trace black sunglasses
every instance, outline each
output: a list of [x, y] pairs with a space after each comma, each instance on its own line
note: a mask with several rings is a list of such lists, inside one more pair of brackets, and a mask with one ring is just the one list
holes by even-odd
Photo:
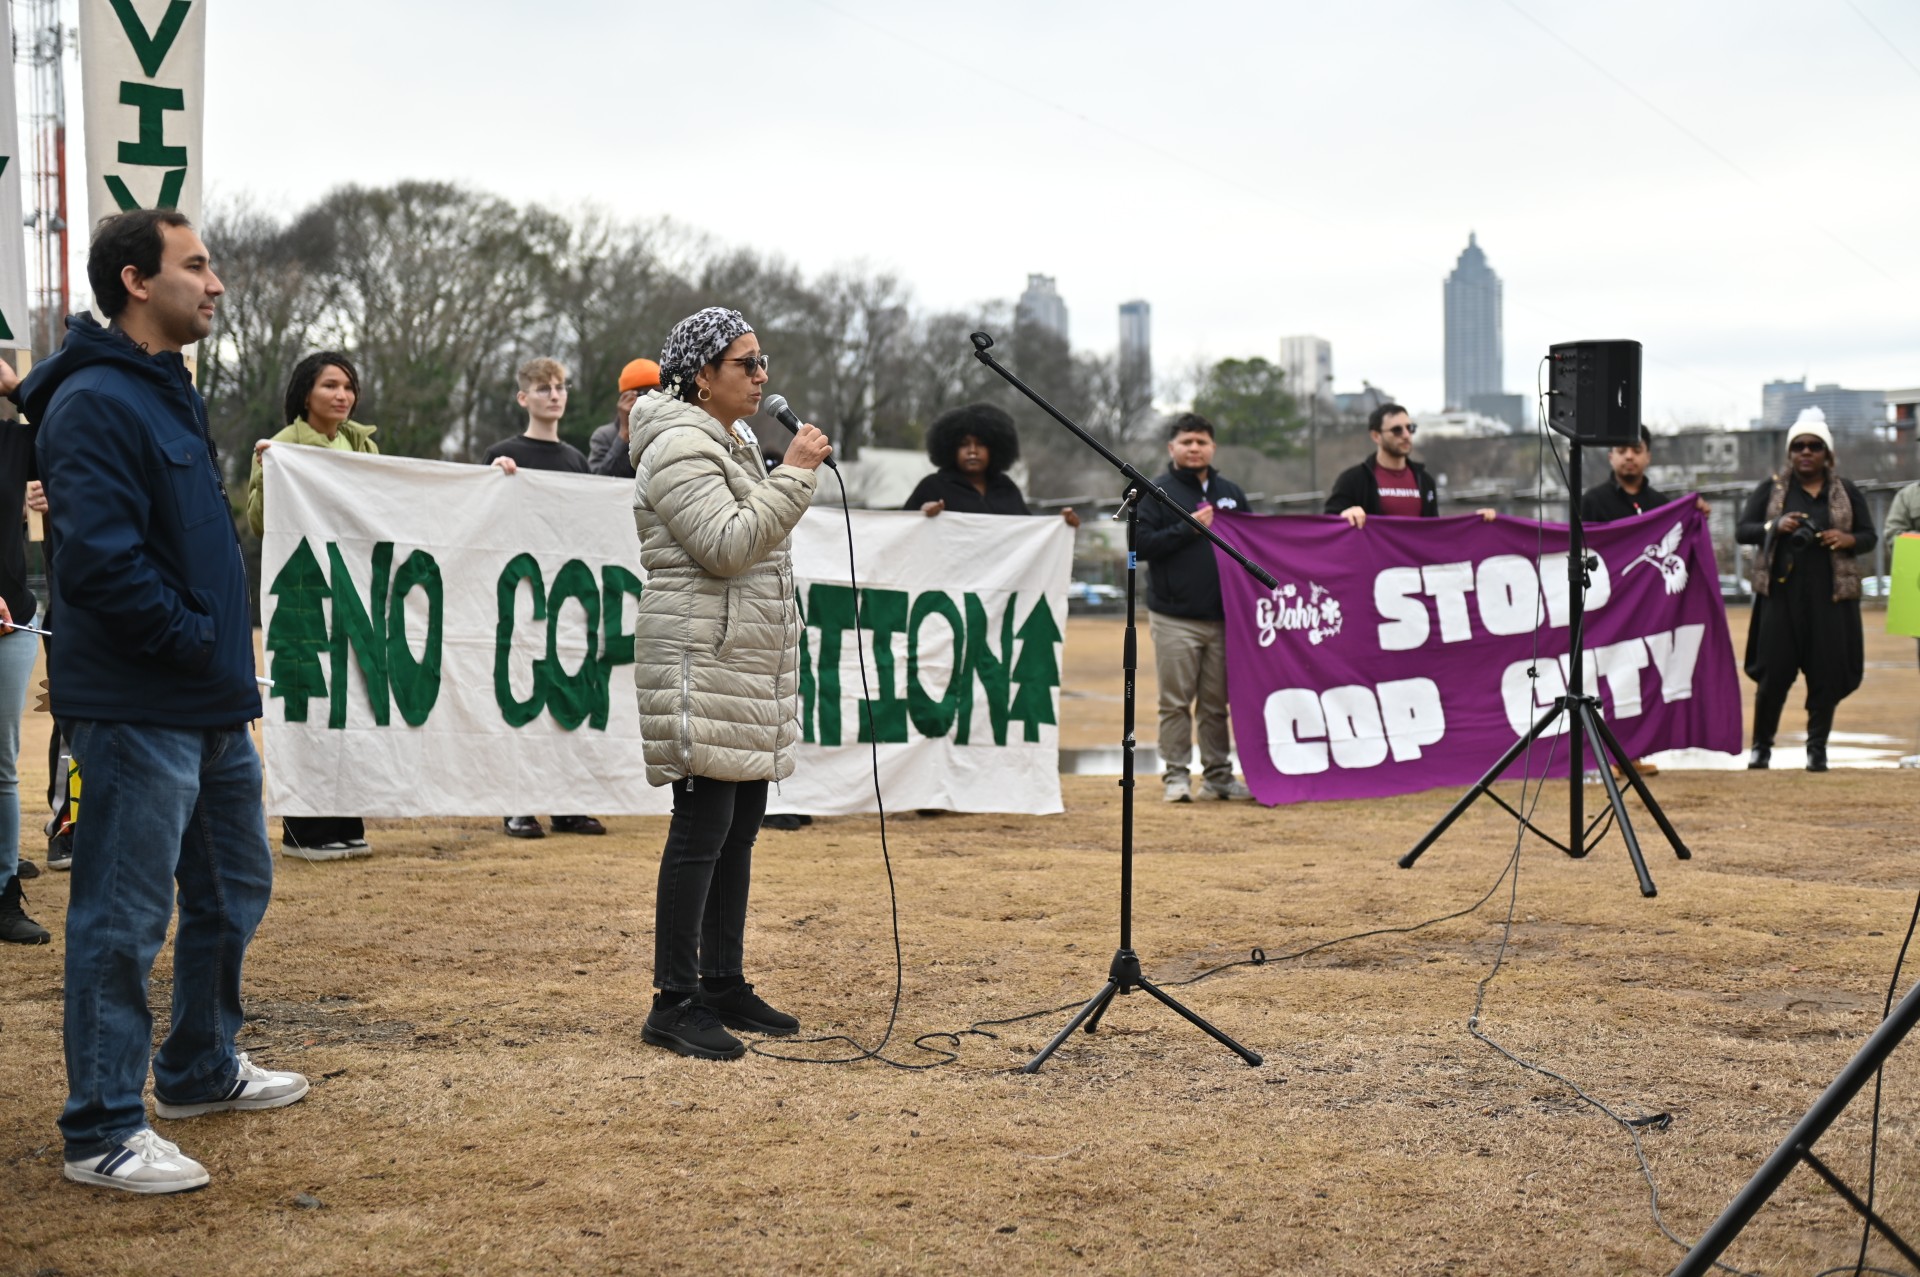
[[1789, 452], [1826, 452], [1826, 445], [1818, 440], [1797, 440], [1789, 444]]
[[1418, 427], [1411, 422], [1403, 426], [1384, 427], [1382, 433], [1398, 436], [1403, 434], [1409, 437], [1413, 437]]
[[720, 361], [740, 364], [749, 375], [756, 371], [766, 371], [769, 367], [769, 357], [764, 354], [739, 357]]

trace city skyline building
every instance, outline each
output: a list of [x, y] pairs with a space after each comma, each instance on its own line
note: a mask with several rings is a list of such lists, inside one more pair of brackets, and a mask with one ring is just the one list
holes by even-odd
[[1285, 389], [1302, 400], [1324, 401], [1333, 395], [1333, 381], [1331, 343], [1325, 339], [1311, 335], [1281, 337], [1279, 362], [1285, 374]]
[[1068, 307], [1057, 291], [1055, 276], [1031, 273], [1027, 277], [1027, 288], [1020, 296], [1016, 308], [1016, 326], [1032, 324], [1048, 330], [1065, 342], [1069, 341]]
[[1830, 383], [1808, 387], [1804, 378], [1796, 381], [1778, 380], [1764, 384], [1762, 390], [1762, 414], [1757, 424], [1764, 429], [1783, 429], [1792, 425], [1805, 408], [1819, 407], [1836, 439], [1867, 434], [1888, 424], [1888, 392], [1883, 390], [1852, 390]]
[[1123, 385], [1150, 391], [1152, 383], [1151, 328], [1151, 306], [1146, 300], [1136, 299], [1119, 304], [1118, 308], [1119, 328], [1118, 369]]
[[1470, 409], [1475, 397], [1504, 395], [1502, 353], [1502, 282], [1491, 268], [1472, 231], [1467, 246], [1461, 252], [1443, 287], [1444, 315], [1444, 390], [1447, 409]]

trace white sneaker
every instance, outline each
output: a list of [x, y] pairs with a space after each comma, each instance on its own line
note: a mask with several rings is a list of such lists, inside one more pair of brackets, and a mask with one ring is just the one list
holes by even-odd
[[306, 1077], [298, 1073], [266, 1070], [252, 1064], [247, 1053], [238, 1054], [238, 1069], [235, 1080], [225, 1098], [200, 1103], [174, 1104], [155, 1094], [155, 1111], [157, 1116], [172, 1120], [189, 1118], [221, 1111], [247, 1111], [277, 1108], [295, 1103], [308, 1093], [309, 1083]]
[[1167, 778], [1164, 785], [1163, 800], [1168, 803], [1188, 803], [1192, 800], [1190, 780], [1186, 775]]
[[178, 1146], [162, 1138], [150, 1128], [144, 1128], [102, 1156], [64, 1163], [64, 1176], [73, 1181], [143, 1194], [163, 1194], [200, 1188], [209, 1183], [210, 1177], [204, 1166], [181, 1153]]
[[1250, 800], [1252, 796], [1249, 788], [1244, 782], [1234, 779], [1223, 784], [1209, 781], [1205, 784], [1205, 791], [1209, 797], [1224, 800]]

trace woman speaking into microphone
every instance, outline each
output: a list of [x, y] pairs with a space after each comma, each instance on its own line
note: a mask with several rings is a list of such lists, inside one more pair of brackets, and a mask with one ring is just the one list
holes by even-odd
[[633, 507], [647, 579], [636, 618], [636, 679], [648, 784], [673, 786], [673, 812], [661, 860], [656, 897], [654, 982], [658, 990], [643, 1029], [644, 1040], [688, 1056], [732, 1060], [745, 1050], [728, 1028], [769, 1035], [793, 1034], [799, 1021], [764, 1002], [744, 976], [743, 945], [753, 846], [766, 805], [768, 783], [792, 774], [799, 730], [798, 679], [801, 624], [793, 595], [789, 534], [809, 506], [830, 443], [812, 424], [800, 427], [779, 466], [766, 471], [755, 435], [744, 421], [758, 409], [769, 365], [749, 324], [734, 310], [709, 306], [675, 325], [660, 356], [661, 384], [631, 409], [629, 451], [636, 474]]

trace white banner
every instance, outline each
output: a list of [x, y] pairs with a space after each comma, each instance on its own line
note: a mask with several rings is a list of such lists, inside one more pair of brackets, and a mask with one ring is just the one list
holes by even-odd
[[31, 319], [27, 272], [26, 235], [22, 193], [28, 166], [20, 140], [16, 93], [10, 4], [0, 5], [0, 48], [8, 51], [0, 75], [0, 348], [30, 349]]
[[80, 34], [89, 220], [80, 237], [84, 243], [102, 218], [136, 208], [176, 207], [198, 225], [201, 211], [206, 9], [208, 0], [80, 0]]
[[[631, 481], [354, 454], [279, 445], [266, 452], [262, 603], [268, 688], [265, 732], [268, 810], [295, 815], [657, 814], [670, 810], [670, 791], [646, 784], [632, 674], [634, 605], [645, 583], [631, 511]], [[856, 639], [845, 519], [834, 506], [814, 507], [794, 532], [795, 574], [805, 627], [798, 770], [771, 795], [770, 811], [832, 815], [875, 810], [867, 722], [877, 737], [882, 794], [889, 809], [1059, 813], [1057, 711], [1072, 534], [1060, 520], [857, 510], [852, 514], [864, 644]]]

